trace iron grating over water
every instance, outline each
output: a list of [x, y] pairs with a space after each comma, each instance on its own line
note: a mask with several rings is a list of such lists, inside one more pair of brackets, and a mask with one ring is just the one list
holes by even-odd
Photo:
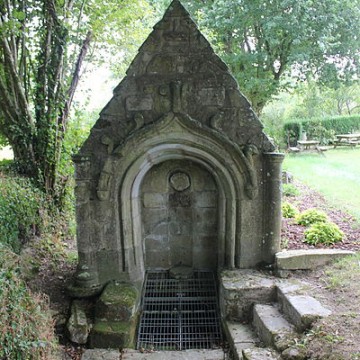
[[142, 303], [142, 314], [140, 320], [137, 345], [137, 349], [166, 350], [209, 349], [219, 348], [222, 344], [222, 335], [221, 324], [216, 285], [213, 273], [208, 271], [195, 271], [193, 276], [188, 279], [171, 279], [167, 271], [156, 271], [147, 273], [144, 285], [144, 293]]

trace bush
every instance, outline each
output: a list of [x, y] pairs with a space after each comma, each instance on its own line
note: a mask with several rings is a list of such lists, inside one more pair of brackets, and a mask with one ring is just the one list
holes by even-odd
[[282, 194], [287, 197], [294, 197], [300, 194], [299, 190], [292, 184], [283, 184], [282, 187]]
[[312, 224], [318, 223], [322, 223], [328, 221], [328, 218], [326, 213], [322, 211], [313, 208], [304, 211], [296, 216], [296, 222], [300, 225], [308, 226]]
[[283, 203], [282, 204], [282, 216], [285, 218], [294, 218], [298, 213], [298, 211], [295, 206], [294, 207], [291, 203], [285, 202]]
[[22, 244], [26, 242], [31, 236], [40, 231], [44, 218], [44, 214], [39, 211], [44, 211], [45, 205], [45, 199], [43, 193], [34, 187], [28, 180], [24, 179], [7, 177], [7, 178], [0, 177], [0, 243], [9, 245], [13, 251], [19, 253], [21, 249]]
[[33, 295], [26, 287], [23, 281], [20, 279], [18, 265], [19, 261], [18, 257], [5, 246], [0, 244], [0, 321], [1, 325], [0, 338], [0, 359], [15, 360], [22, 359], [26, 360], [49, 359], [53, 359], [52, 352], [56, 349], [56, 344], [53, 329], [53, 323], [47, 303], [44, 299], [37, 295]]
[[306, 132], [308, 139], [317, 139], [323, 144], [327, 144], [333, 140], [335, 134], [343, 134], [355, 132], [360, 130], [360, 115], [353, 115], [349, 116], [341, 116], [321, 118], [301, 119], [290, 120], [284, 124], [285, 141], [291, 146], [295, 146], [300, 137], [302, 132]]
[[304, 233], [305, 237], [304, 242], [311, 245], [323, 244], [328, 246], [338, 242], [342, 241], [344, 234], [337, 225], [331, 222], [319, 222], [311, 225]]

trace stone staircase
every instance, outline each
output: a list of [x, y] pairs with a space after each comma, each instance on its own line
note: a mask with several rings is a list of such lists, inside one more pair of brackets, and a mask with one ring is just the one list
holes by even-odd
[[[243, 276], [243, 281], [236, 286], [232, 283], [225, 281], [223, 291], [226, 300], [223, 309], [228, 318], [233, 314], [234, 301], [238, 301], [240, 307], [252, 306], [252, 310], [246, 319], [233, 319], [226, 321], [225, 328], [232, 352], [235, 360], [256, 360], [303, 359], [300, 349], [293, 346], [296, 339], [300, 337], [302, 332], [310, 328], [315, 320], [331, 314], [329, 310], [325, 309], [316, 299], [306, 294], [307, 289], [304, 283], [292, 283], [282, 280], [274, 279], [272, 287], [268, 281], [269, 277], [265, 279], [258, 274], [246, 272]], [[244, 297], [252, 303], [244, 304]], [[266, 286], [262, 288], [264, 281]], [[240, 308], [239, 313], [243, 314]]]

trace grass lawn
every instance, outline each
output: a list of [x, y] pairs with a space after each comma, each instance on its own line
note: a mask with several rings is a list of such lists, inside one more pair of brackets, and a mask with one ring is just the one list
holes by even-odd
[[352, 214], [360, 223], [360, 147], [353, 149], [344, 148], [331, 149], [324, 153], [325, 157], [316, 153], [312, 154], [308, 154], [300, 153], [287, 155], [284, 162], [283, 169], [289, 171], [296, 178], [323, 194], [329, 203]]

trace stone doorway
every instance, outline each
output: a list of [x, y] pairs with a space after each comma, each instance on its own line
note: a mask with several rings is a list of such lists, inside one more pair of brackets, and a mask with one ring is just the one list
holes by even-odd
[[217, 186], [213, 177], [205, 168], [195, 162], [184, 160], [170, 160], [161, 163], [151, 168], [144, 178], [142, 186], [142, 207], [141, 211], [143, 231], [143, 242], [145, 269], [168, 269], [175, 266], [182, 265], [189, 266], [196, 269], [203, 269], [216, 270], [218, 262], [218, 194]]

